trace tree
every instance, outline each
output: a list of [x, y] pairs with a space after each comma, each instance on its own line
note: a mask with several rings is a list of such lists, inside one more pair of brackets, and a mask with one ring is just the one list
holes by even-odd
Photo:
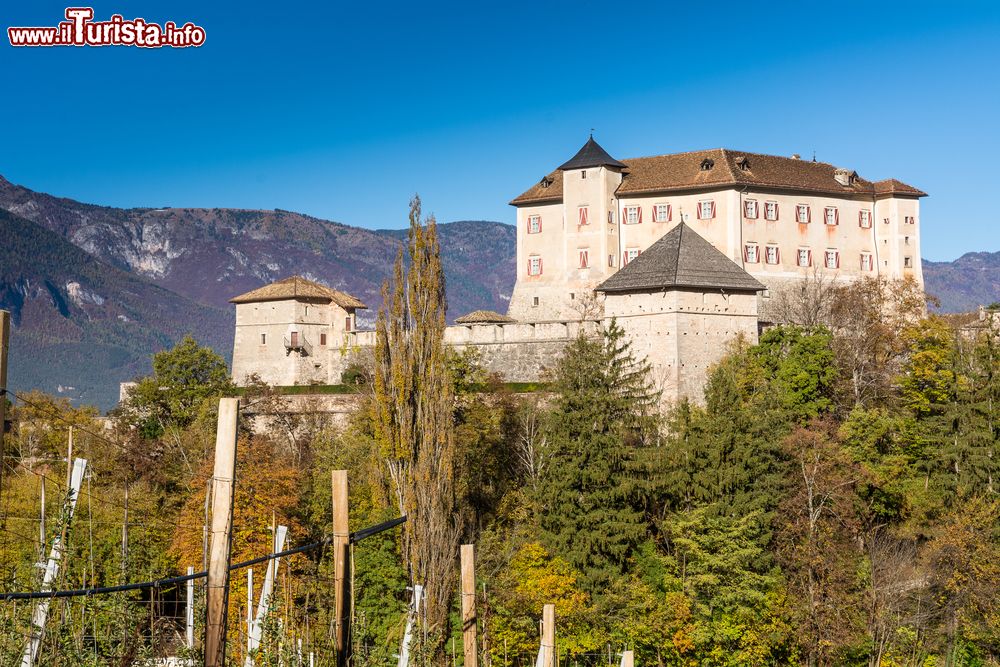
[[454, 391], [443, 343], [446, 310], [445, 285], [434, 218], [422, 223], [420, 199], [416, 196], [410, 203], [408, 250], [409, 267], [405, 274], [402, 248], [397, 256], [392, 282], [383, 285], [383, 304], [377, 316], [373, 413], [375, 439], [400, 513], [409, 516], [403, 531], [402, 549], [412, 582], [424, 586], [429, 640], [428, 650], [439, 662], [444, 660], [443, 643], [447, 634], [448, 608], [454, 583], [452, 577], [463, 522], [457, 506], [455, 471], [456, 460], [453, 427]]
[[536, 496], [539, 506], [542, 542], [581, 573], [582, 587], [592, 594], [597, 595], [614, 575], [622, 573], [632, 551], [647, 533], [646, 511], [651, 495], [650, 484], [657, 466], [650, 465], [657, 433], [654, 413], [657, 397], [650, 385], [648, 364], [635, 358], [622, 330], [614, 321], [598, 338], [579, 337], [569, 344], [557, 363], [553, 388], [554, 396], [543, 425], [547, 460], [540, 472]]
[[900, 332], [923, 316], [926, 305], [923, 290], [912, 278], [894, 281], [880, 278], [867, 278], [834, 289], [831, 307], [831, 325], [835, 332], [833, 342], [837, 363], [848, 383], [848, 394], [854, 405], [873, 405], [884, 403], [891, 395], [893, 381], [899, 370], [906, 346]]
[[233, 389], [225, 360], [208, 347], [202, 347], [190, 336], [185, 336], [174, 348], [156, 353], [153, 357], [153, 375], [140, 380], [129, 392], [118, 412], [118, 423], [138, 430], [145, 439], [155, 439], [171, 428], [184, 428], [194, 421], [205, 399], [222, 396]]
[[854, 588], [859, 561], [856, 540], [861, 528], [855, 505], [855, 487], [860, 481], [860, 474], [832, 434], [834, 428], [832, 422], [820, 421], [807, 427], [797, 427], [784, 441], [784, 448], [797, 469], [794, 482], [781, 503], [781, 521], [777, 523], [777, 552], [785, 573], [799, 622], [799, 639], [809, 665], [830, 664], [836, 653], [853, 639], [861, 624]]

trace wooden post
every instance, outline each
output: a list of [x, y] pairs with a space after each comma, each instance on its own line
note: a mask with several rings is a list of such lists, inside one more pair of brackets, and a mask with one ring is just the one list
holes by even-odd
[[219, 408], [212, 490], [212, 514], [208, 573], [206, 587], [206, 621], [204, 655], [206, 667], [221, 667], [225, 665], [226, 636], [232, 525], [236, 454], [237, 424], [239, 405], [237, 398], [221, 398]]
[[7, 381], [8, 375], [7, 371], [10, 328], [10, 313], [5, 310], [0, 310], [0, 493], [2, 493], [3, 483], [3, 468], [5, 452], [4, 442], [6, 422]]
[[461, 590], [464, 660], [464, 667], [478, 667], [477, 620], [475, 594], [476, 590], [475, 581], [475, 549], [473, 544], [461, 545], [460, 551], [461, 571]]
[[622, 657], [621, 667], [634, 667], [634, 654], [632, 650], [624, 650]]
[[542, 667], [555, 667], [554, 653], [555, 645], [555, 615], [554, 604], [545, 604], [543, 608], [542, 633], [542, 650], [543, 656]]
[[337, 667], [347, 667], [350, 661], [350, 613], [351, 609], [350, 590], [351, 580], [349, 551], [350, 547], [348, 492], [347, 470], [337, 470], [332, 472], [333, 551], [335, 560], [335, 638]]

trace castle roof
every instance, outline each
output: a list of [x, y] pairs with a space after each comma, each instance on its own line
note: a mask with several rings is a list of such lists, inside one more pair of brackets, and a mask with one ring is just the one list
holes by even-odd
[[[894, 179], [871, 182], [851, 171], [826, 163], [719, 148], [714, 149], [624, 160], [623, 180], [617, 190], [617, 196], [693, 191], [747, 186], [765, 189], [784, 190], [841, 196], [897, 196], [920, 197], [927, 196], [921, 190]], [[562, 175], [557, 169], [512, 201], [512, 206], [562, 201]]]
[[557, 169], [562, 170], [580, 169], [593, 167], [606, 166], [618, 168], [624, 168], [626, 165], [616, 160], [609, 154], [595, 141], [592, 134], [588, 140], [572, 159], [566, 162]]
[[477, 310], [459, 317], [455, 319], [455, 324], [497, 323], [512, 323], [517, 321], [512, 318], [490, 310]]
[[366, 305], [358, 299], [344, 292], [327, 287], [299, 276], [292, 276], [229, 299], [231, 303], [238, 304], [284, 300], [317, 300], [335, 303], [345, 309], [367, 309]]
[[696, 232], [682, 222], [666, 234], [633, 260], [598, 286], [595, 291], [608, 293], [656, 290], [667, 288], [702, 288], [749, 292], [765, 290], [762, 284]]

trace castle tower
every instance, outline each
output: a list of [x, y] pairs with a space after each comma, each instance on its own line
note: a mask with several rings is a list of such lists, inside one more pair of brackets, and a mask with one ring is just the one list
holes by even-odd
[[617, 230], [615, 191], [622, 182], [622, 173], [626, 166], [607, 153], [591, 136], [576, 155], [532, 188], [533, 197], [520, 197], [510, 203], [517, 207], [518, 240], [517, 253], [517, 280], [508, 313], [512, 317], [524, 321], [574, 319], [595, 314], [587, 311], [594, 287], [614, 272], [619, 262], [620, 251]]

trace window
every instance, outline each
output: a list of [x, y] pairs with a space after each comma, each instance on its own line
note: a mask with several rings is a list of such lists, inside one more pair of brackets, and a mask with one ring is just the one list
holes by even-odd
[[628, 206], [624, 208], [623, 217], [623, 224], [641, 224], [641, 207], [637, 206]]
[[589, 249], [579, 249], [579, 268], [584, 269], [589, 268]]
[[828, 269], [835, 269], [839, 268], [839, 251], [835, 249], [828, 249], [825, 251], [824, 262], [824, 266]]
[[830, 226], [834, 226], [839, 224], [839, 210], [835, 207], [825, 207], [824, 212], [824, 218], [825, 224]]
[[887, 225], [890, 223], [890, 218], [887, 217], [883, 219], [884, 224], [888, 224]]
[[539, 297], [535, 296], [537, 297], [533, 297], [532, 306], [535, 307], [539, 306]]
[[542, 275], [542, 258], [537, 256], [533, 256], [528, 258], [528, 275], [533, 276]]
[[811, 249], [800, 248], [797, 252], [797, 265], [800, 267], [807, 267], [811, 266]]
[[809, 205], [799, 204], [796, 207], [796, 219], [798, 223], [805, 224], [811, 222], [811, 213]]
[[715, 205], [714, 200], [703, 200], [698, 203], [698, 219], [704, 220], [713, 219], [715, 216]]
[[749, 219], [754, 219], [758, 218], [758, 205], [757, 201], [752, 199], [744, 200], [744, 216]]
[[910, 237], [908, 236], [904, 236], [904, 243], [905, 245], [909, 245], [910, 243]]
[[767, 245], [765, 251], [765, 262], [768, 264], [775, 265], [780, 262], [780, 254], [778, 246], [774, 245]]
[[866, 209], [859, 210], [859, 226], [862, 228], [871, 228], [871, 211]]
[[671, 206], [668, 204], [657, 204], [653, 206], [654, 218], [654, 222], [670, 222], [672, 215]]
[[915, 217], [913, 216], [904, 216], [904, 223], [907, 224], [915, 224]]
[[579, 225], [587, 225], [589, 220], [589, 212], [588, 207], [582, 205], [579, 209]]
[[766, 201], [765, 204], [765, 219], [771, 221], [777, 221], [779, 217], [778, 208], [778, 203], [775, 201]]
[[640, 250], [636, 248], [625, 249], [623, 256], [623, 266], [627, 265], [631, 261], [637, 258], [640, 254]]
[[608, 212], [608, 224], [613, 224], [613, 213], [610, 209]]
[[541, 229], [541, 220], [540, 216], [536, 215], [532, 215], [528, 217], [527, 225], [527, 229], [528, 233], [540, 233]]
[[352, 331], [352, 320], [351, 316], [347, 316], [345, 319], [345, 331]]
[[267, 334], [265, 333], [261, 333], [260, 336], [260, 344], [262, 345], [266, 345], [266, 338]]
[[[325, 333], [321, 333], [320, 336], [320, 345], [322, 346], [326, 346], [327, 342], [327, 334]], [[346, 329], [349, 330], [349, 328]]]
[[911, 257], [904, 257], [904, 268], [912, 268], [913, 265]]
[[299, 335], [297, 331], [291, 331], [290, 334], [290, 344], [292, 348], [299, 348]]
[[759, 263], [759, 251], [757, 243], [747, 243], [744, 248], [744, 261], [748, 263]]
[[860, 266], [861, 270], [866, 271], [873, 271], [873, 264], [872, 257], [871, 253], [862, 252], [860, 256]]
[[614, 267], [615, 265], [615, 254], [609, 254], [608, 257], [608, 266], [610, 267]]
[[587, 170], [582, 170], [581, 174], [581, 178], [584, 179], [588, 178], [587, 177]]

